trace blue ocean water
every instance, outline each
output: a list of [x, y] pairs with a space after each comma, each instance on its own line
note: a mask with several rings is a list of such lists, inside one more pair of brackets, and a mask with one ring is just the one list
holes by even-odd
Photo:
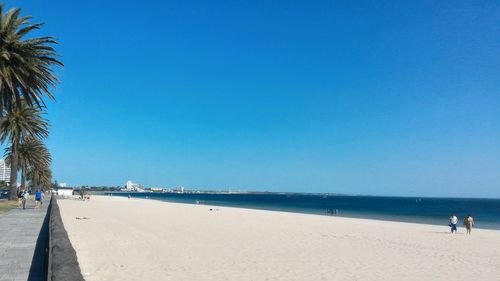
[[476, 227], [481, 228], [500, 230], [500, 199], [437, 198], [395, 197], [361, 196], [333, 195], [295, 194], [268, 193], [260, 194], [187, 194], [165, 193], [121, 193], [106, 193], [116, 196], [131, 196], [135, 198], [140, 198], [182, 203], [195, 204], [197, 201], [207, 205], [214, 205], [269, 210], [325, 215], [327, 209], [338, 210], [337, 216], [375, 219], [408, 222], [432, 224], [447, 226], [449, 217], [455, 213], [460, 219], [471, 213], [476, 222]]

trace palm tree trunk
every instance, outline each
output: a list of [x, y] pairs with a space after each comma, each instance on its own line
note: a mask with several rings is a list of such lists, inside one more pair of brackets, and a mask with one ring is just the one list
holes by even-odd
[[37, 178], [36, 180], [36, 176], [35, 175], [32, 179], [31, 177], [31, 184], [36, 190], [38, 186]]
[[9, 200], [17, 200], [17, 195], [18, 191], [17, 182], [18, 162], [17, 148], [17, 144], [15, 141], [12, 145], [11, 165], [10, 186], [10, 191]]
[[21, 189], [26, 190], [26, 165], [22, 165], [21, 172]]

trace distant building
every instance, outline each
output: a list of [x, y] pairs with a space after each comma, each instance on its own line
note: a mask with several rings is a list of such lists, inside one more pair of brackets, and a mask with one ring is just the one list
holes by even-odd
[[142, 185], [134, 183], [130, 180], [126, 182], [126, 186], [125, 191], [131, 191], [140, 192], [144, 192], [144, 189]]
[[72, 188], [59, 188], [56, 190], [56, 194], [59, 196], [69, 196], [73, 195], [73, 193], [74, 189]]
[[0, 159], [0, 181], [4, 181], [6, 183], [10, 183], [10, 177], [11, 169], [9, 165], [7, 165], [4, 159]]
[[63, 182], [61, 183], [60, 184], [59, 182], [58, 187], [64, 188], [67, 187], [67, 183]]
[[184, 193], [185, 191], [184, 187], [177, 187], [173, 189], [172, 188], [171, 192], [176, 193]]

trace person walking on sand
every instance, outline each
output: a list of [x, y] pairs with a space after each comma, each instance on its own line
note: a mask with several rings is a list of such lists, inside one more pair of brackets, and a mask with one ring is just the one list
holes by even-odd
[[471, 230], [473, 226], [474, 228], [474, 222], [473, 217], [469, 214], [465, 217], [464, 221], [464, 225], [467, 231], [467, 234], [471, 235]]
[[457, 232], [457, 227], [458, 219], [456, 215], [454, 214], [450, 217], [449, 221], [449, 225], [451, 228], [451, 233]]

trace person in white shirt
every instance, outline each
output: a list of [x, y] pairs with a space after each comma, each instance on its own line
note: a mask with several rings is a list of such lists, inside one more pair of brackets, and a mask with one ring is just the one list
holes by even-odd
[[22, 202], [23, 209], [26, 209], [26, 203], [29, 198], [29, 193], [26, 189], [26, 191], [24, 191]]
[[457, 232], [457, 228], [458, 218], [454, 213], [450, 218], [449, 221], [449, 225], [451, 228], [451, 233]]

